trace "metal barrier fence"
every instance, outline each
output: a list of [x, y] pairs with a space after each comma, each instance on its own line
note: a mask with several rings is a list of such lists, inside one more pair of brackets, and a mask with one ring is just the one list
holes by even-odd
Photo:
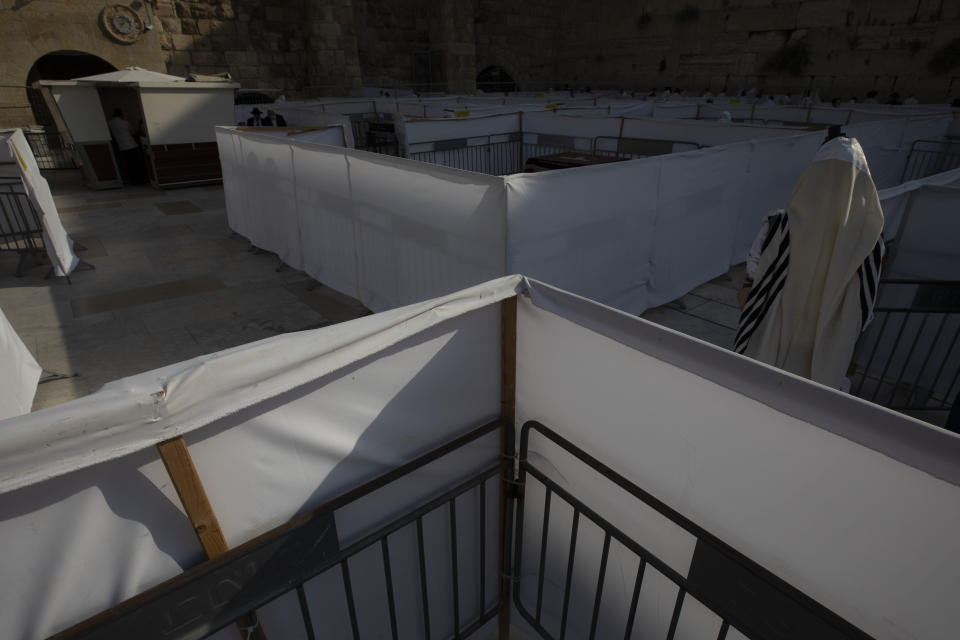
[[960, 167], [960, 141], [948, 140], [917, 140], [911, 146], [906, 165], [900, 183], [918, 179]]
[[16, 277], [22, 277], [29, 257], [43, 250], [42, 225], [39, 215], [28, 198], [19, 179], [0, 179], [0, 251], [15, 251], [19, 253], [19, 262], [15, 273]]
[[[605, 608], [606, 622], [613, 620], [626, 624], [614, 630], [608, 628], [604, 637], [647, 637], [635, 631], [638, 603], [648, 566], [663, 575], [677, 589], [666, 639], [674, 640], [682, 612], [689, 601], [695, 599], [715, 616], [714, 629], [709, 637], [726, 638], [731, 627], [750, 638], [782, 639], [817, 638], [822, 639], [869, 638], [865, 633], [730, 547], [542, 424], [530, 420], [522, 428], [520, 450], [520, 483], [523, 489], [517, 501], [517, 523], [514, 576], [523, 576], [521, 570], [525, 562], [523, 539], [524, 510], [531, 508], [527, 496], [530, 480], [543, 484], [545, 492], [544, 505], [535, 507], [542, 515], [536, 589], [525, 590], [533, 601], [525, 601], [521, 583], [514, 588], [513, 601], [521, 615], [544, 638], [556, 637], [546, 628], [542, 616], [547, 551], [564, 557], [566, 566], [561, 603], [558, 637], [563, 638], [568, 631], [572, 577], [577, 558], [600, 557], [593, 598], [586, 604], [593, 604], [588, 636], [585, 627], [578, 629], [578, 637], [596, 638], [611, 545], [613, 540], [637, 557], [638, 568], [633, 580], [633, 595], [627, 610]], [[549, 476], [560, 474], [552, 465], [536, 466], [537, 457], [528, 455], [530, 436], [534, 431], [583, 465], [585, 469], [610, 481], [609, 490], [636, 498], [636, 508], [650, 508], [691, 535], [696, 541], [689, 570], [685, 577], [651, 552], [642, 541], [632, 538], [573, 494], [579, 488], [570, 480], [574, 475], [556, 480]], [[551, 526], [551, 505], [555, 500], [563, 506], [563, 519], [572, 510], [569, 533], [555, 532]], [[590, 523], [603, 533], [602, 549], [584, 549], [592, 537], [580, 536], [583, 521]]]
[[433, 150], [410, 153], [407, 157], [419, 161], [464, 170], [491, 175], [505, 175], [522, 171], [524, 159], [520, 133], [495, 137], [507, 137], [506, 141], [490, 142], [491, 136], [485, 136], [486, 142], [478, 144], [469, 145], [466, 139], [438, 141], [433, 143]]
[[[539, 135], [536, 143], [526, 143], [521, 132], [501, 135], [434, 141], [432, 150], [409, 153], [408, 158], [424, 162], [491, 175], [504, 175], [522, 172], [529, 158], [571, 152], [626, 160], [673, 153], [680, 144], [682, 150], [702, 148], [702, 145], [680, 141], [620, 138], [609, 136], [599, 136], [592, 138], [580, 138], [551, 135]], [[494, 138], [507, 138], [493, 142]]]
[[59, 132], [53, 131], [36, 132], [30, 131], [23, 131], [37, 162], [38, 166], [41, 170], [58, 169], [73, 169], [77, 167], [73, 154]]
[[[667, 639], [674, 640], [684, 609], [695, 599], [716, 617], [713, 637], [723, 640], [732, 629], [757, 640], [868, 638], [862, 631], [753, 562], [542, 424], [528, 421], [521, 430], [518, 479], [514, 479], [513, 427], [497, 421], [471, 432], [221, 556], [54, 636], [53, 640], [92, 638], [194, 639], [207, 637], [238, 620], [257, 627], [254, 611], [285, 594], [295, 594], [306, 639], [317, 638], [305, 582], [327, 574], [338, 584], [322, 605], [346, 608], [350, 637], [361, 638], [361, 628], [382, 627], [381, 637], [468, 637], [503, 612], [510, 599], [541, 638], [553, 638], [542, 616], [547, 549], [562, 561], [549, 568], [555, 576], [565, 567], [558, 637], [567, 632], [575, 560], [585, 554], [600, 558], [596, 586], [577, 584], [592, 589], [589, 638], [596, 638], [601, 608], [608, 623], [612, 615], [619, 622], [616, 637], [639, 637], [634, 628], [645, 574], [661, 573], [676, 591]], [[650, 510], [686, 532], [695, 543], [690, 568], [684, 576], [575, 495], [581, 487], [567, 479], [558, 481], [553, 466], [538, 466], [529, 446], [532, 432], [547, 440], [573, 462], [610, 483], [609, 489], [636, 499], [636, 508]], [[360, 533], [341, 548], [334, 513], [379, 490], [394, 491], [409, 474], [482, 439], [498, 437], [499, 457], [453, 486], [437, 487], [436, 495], [388, 523]], [[604, 585], [613, 542], [638, 558], [630, 603], [604, 602]], [[535, 589], [524, 589], [523, 565], [534, 560], [524, 556], [524, 512], [542, 514], [542, 527], [528, 542], [540, 540]], [[382, 595], [380, 620], [358, 619], [357, 582]], [[427, 557], [434, 568], [440, 560], [451, 596], [443, 602], [430, 601], [428, 584]], [[424, 521], [443, 522], [448, 543], [425, 545]], [[568, 536], [553, 530], [558, 520], [550, 518], [561, 506], [573, 515]], [[587, 522], [603, 533], [602, 549], [587, 549], [591, 536], [581, 535]], [[390, 547], [403, 531], [416, 542], [402, 558]], [[398, 588], [408, 601], [417, 600], [414, 610], [402, 609], [404, 628], [398, 631]], [[367, 571], [352, 577], [350, 560], [367, 551]], [[432, 607], [448, 605], [451, 623], [440, 630]], [[477, 602], [465, 603], [465, 580], [478, 579]], [[475, 494], [479, 513], [466, 513], [457, 500]], [[531, 483], [539, 483], [545, 490], [542, 508], [530, 495]], [[457, 547], [465, 526], [474, 537], [475, 548]], [[490, 490], [500, 492], [500, 510], [486, 508]], [[496, 531], [499, 554], [486, 553], [492, 531]], [[407, 564], [408, 572], [398, 576], [393, 570], [395, 560]], [[467, 562], [481, 568], [465, 579]], [[516, 500], [516, 532], [512, 515]]]
[[392, 156], [400, 156], [399, 144], [393, 128], [392, 116], [370, 112], [350, 115], [352, 130], [356, 149]]
[[856, 367], [852, 377], [852, 393], [860, 397], [898, 411], [950, 411], [957, 396], [960, 377], [960, 281], [931, 281], [907, 279], [881, 280], [880, 291], [884, 297], [904, 304], [878, 305], [874, 308], [875, 318], [858, 343], [854, 361], [865, 364]]
[[[148, 591], [54, 636], [55, 639], [84, 638], [196, 639], [206, 637], [239, 620], [258, 622], [253, 611], [284, 595], [295, 591], [306, 638], [316, 638], [310, 603], [303, 584], [329, 570], [339, 575], [353, 639], [359, 638], [362, 621], [357, 618], [356, 590], [351, 579], [350, 560], [367, 550], [379, 556], [383, 572], [377, 585], [366, 584], [367, 588], [383, 588], [387, 606], [387, 625], [393, 638], [398, 638], [397, 585], [409, 588], [411, 575], [396, 579], [392, 571], [390, 537], [409, 526], [416, 537], [416, 588], [419, 592], [419, 609], [415, 615], [424, 624], [420, 636], [465, 638], [496, 617], [507, 601], [509, 584], [502, 571], [510, 544], [510, 517], [499, 521], [503, 557], [490, 557], [487, 553], [487, 490], [500, 491], [513, 471], [513, 429], [498, 421], [483, 426], [388, 473], [300, 517]], [[341, 548], [333, 513], [381, 489], [395, 489], [410, 474], [483, 438], [504, 446], [494, 462], [451, 487], [440, 487], [437, 495], [398, 518], [362, 535]], [[453, 629], [438, 629], [430, 609], [438, 604], [428, 600], [427, 556], [446, 565], [450, 580]], [[476, 533], [477, 549], [460, 549], [478, 555], [478, 603], [465, 603], [460, 593], [465, 579], [458, 569], [463, 561], [458, 556], [458, 537], [464, 533], [464, 520], [479, 524]], [[445, 517], [449, 524], [449, 555], [437, 559], [438, 548], [424, 545], [424, 519]], [[478, 494], [479, 514], [468, 519], [456, 502], [469, 494]], [[498, 576], [496, 599], [488, 596], [487, 574]], [[403, 618], [410, 623], [412, 613], [404, 609]], [[267, 628], [263, 633], [269, 638], [277, 638]], [[478, 615], [468, 616], [467, 610], [478, 611]], [[403, 637], [414, 637], [407, 628]]]

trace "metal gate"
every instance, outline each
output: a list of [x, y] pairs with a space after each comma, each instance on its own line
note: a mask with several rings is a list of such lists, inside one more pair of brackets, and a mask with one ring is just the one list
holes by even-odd
[[859, 338], [854, 357], [855, 366], [852, 372], [852, 392], [857, 396], [901, 412], [937, 412], [947, 415], [960, 391], [960, 281], [937, 281], [913, 279], [886, 279], [879, 282], [885, 301], [874, 306], [875, 319]]
[[29, 144], [37, 162], [38, 168], [42, 170], [63, 169], [74, 169], [78, 166], [75, 161], [74, 154], [59, 132], [55, 131], [25, 131], [24, 134]]
[[[865, 634], [696, 525], [600, 461], [538, 422], [528, 422], [522, 427], [519, 457], [514, 457], [513, 427], [497, 421], [471, 432], [288, 523], [53, 637], [58, 638], [203, 638], [235, 622], [249, 631], [258, 625], [253, 611], [286, 594], [295, 593], [306, 638], [315, 639], [314, 607], [304, 583], [328, 571], [337, 572], [350, 624], [349, 638], [388, 637], [467, 638], [500, 616], [503, 625], [510, 597], [521, 617], [543, 638], [563, 638], [571, 627], [571, 592], [589, 589], [592, 618], [576, 620], [578, 637], [663, 637], [674, 640], [683, 624], [684, 613], [696, 600], [715, 615], [716, 627], [710, 636], [723, 640], [734, 629], [750, 638], [776, 640], [868, 638]], [[651, 551], [648, 542], [618, 528], [578, 495], [581, 487], [529, 452], [532, 433], [636, 501], [636, 508], [649, 509], [695, 539], [694, 557], [685, 576]], [[483, 439], [499, 435], [499, 453], [487, 464], [405, 513], [341, 546], [333, 513], [380, 489], [394, 490], [409, 474]], [[380, 573], [367, 572], [363, 579], [377, 581], [386, 601], [383, 634], [364, 634], [354, 599], [358, 596], [349, 561], [365, 551], [379, 554]], [[662, 636], [642, 635], [634, 629], [643, 620], [637, 603], [646, 578], [656, 571], [667, 579], [676, 593], [669, 625]], [[425, 519], [440, 518], [448, 523], [449, 545], [445, 550], [452, 595], [444, 604], [430, 599], [425, 558], [440, 552], [425, 543]], [[632, 579], [633, 600], [621, 608], [604, 606], [604, 584], [614, 543], [636, 557], [638, 569]], [[563, 560], [548, 569], [562, 578], [562, 608], [545, 617], [544, 588], [548, 546]], [[574, 572], [577, 557], [588, 549], [587, 538], [581, 534], [588, 523], [603, 532], [597, 573]], [[415, 611], [404, 610], [408, 627], [399, 629], [396, 595], [403, 578], [419, 590]], [[467, 560], [458, 551], [458, 533], [471, 522], [481, 524], [476, 533], [478, 558]], [[571, 524], [560, 547], [549, 515], [562, 506], [572, 512]], [[466, 602], [465, 563], [478, 561], [478, 602]], [[390, 539], [404, 529], [416, 543], [408, 547], [413, 557], [400, 557], [391, 551]], [[430, 611], [445, 604], [451, 605], [452, 628], [438, 628]], [[524, 516], [538, 512], [545, 524], [524, 541]], [[479, 513], [465, 513], [462, 497], [478, 494]], [[392, 569], [401, 559], [415, 569], [399, 579]], [[531, 499], [530, 492], [536, 482], [545, 490], [543, 503]], [[539, 543], [539, 558], [527, 557], [525, 547]], [[602, 608], [608, 632], [597, 635]], [[423, 620], [412, 636], [409, 620]], [[499, 510], [486, 506], [495, 495]], [[495, 541], [499, 553], [486, 552]], [[611, 615], [617, 632], [609, 634]], [[276, 639], [266, 628], [262, 637]], [[517, 515], [515, 531], [513, 525], [514, 503]]]
[[954, 169], [960, 166], [960, 141], [952, 140], [917, 140], [912, 144], [904, 170], [900, 181], [901, 183], [926, 177]]
[[[682, 616], [693, 600], [712, 612], [714, 625], [708, 636], [724, 640], [732, 627], [748, 638], [778, 640], [868, 638], [866, 634], [747, 558], [586, 452], [538, 422], [530, 421], [522, 427], [519, 460], [519, 481], [523, 489], [518, 500], [514, 575], [519, 577], [512, 599], [521, 615], [544, 638], [563, 638], [570, 629], [571, 596], [575, 562], [591, 552], [586, 551], [579, 533], [588, 522], [603, 532], [598, 571], [578, 591], [591, 590], [592, 614], [588, 621], [581, 620], [576, 636], [596, 638], [612, 541], [617, 543], [638, 559], [629, 606], [621, 609], [605, 607], [605, 632], [598, 637], [649, 638], [662, 637], [673, 640], [677, 635]], [[634, 509], [650, 509], [694, 538], [695, 545], [689, 571], [684, 575], [650, 551], [650, 542], [630, 536], [578, 497], [576, 483], [556, 469], [556, 458], [541, 466], [533, 462], [545, 458], [529, 455], [531, 434], [535, 434], [589, 472], [609, 481], [609, 491], [635, 499]], [[639, 631], [638, 600], [651, 567], [669, 582], [675, 598], [669, 625], [662, 635], [647, 627]], [[549, 547], [565, 563], [559, 621], [557, 626], [555, 610], [550, 630], [544, 620], [544, 583]], [[537, 570], [524, 573], [525, 564], [532, 561], [524, 556], [524, 515], [532, 508], [538, 509], [543, 525], [535, 535], [540, 539]], [[562, 505], [571, 512], [569, 533], [551, 527], [551, 511]], [[541, 484], [545, 498], [533, 507], [524, 495], [530, 491], [532, 482]], [[526, 575], [536, 576], [529, 590], [522, 587]]]

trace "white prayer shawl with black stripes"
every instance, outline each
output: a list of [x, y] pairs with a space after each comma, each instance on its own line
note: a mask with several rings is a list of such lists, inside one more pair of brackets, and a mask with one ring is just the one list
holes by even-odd
[[734, 348], [737, 352], [835, 388], [842, 388], [857, 338], [872, 316], [883, 252], [881, 234], [884, 221], [879, 199], [860, 144], [854, 139], [840, 137], [823, 145], [795, 186], [785, 210], [771, 213], [754, 284], [743, 310]]

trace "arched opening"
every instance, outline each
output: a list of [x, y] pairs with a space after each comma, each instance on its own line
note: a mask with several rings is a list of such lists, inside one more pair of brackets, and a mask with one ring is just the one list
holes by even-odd
[[63, 80], [109, 72], [117, 70], [112, 64], [94, 55], [78, 51], [71, 51], [63, 50], [49, 53], [39, 58], [33, 65], [28, 73], [26, 81], [28, 98], [36, 123], [55, 130], [55, 124], [51, 114], [38, 89], [32, 88], [33, 83], [40, 80]]
[[486, 68], [479, 73], [476, 81], [477, 89], [486, 92], [502, 92], [517, 91], [517, 85], [510, 75], [503, 69], [498, 66], [494, 65]]

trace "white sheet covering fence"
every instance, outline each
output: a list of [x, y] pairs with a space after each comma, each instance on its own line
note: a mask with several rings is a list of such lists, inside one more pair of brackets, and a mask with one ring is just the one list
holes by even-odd
[[[782, 206], [823, 139], [823, 132], [752, 140], [687, 152], [571, 170], [497, 177], [357, 151], [260, 137], [251, 133], [218, 128], [224, 176], [230, 226], [259, 247], [276, 252], [285, 262], [378, 311], [447, 293], [501, 274], [523, 272], [565, 289], [633, 313], [671, 301], [743, 260], [765, 212]], [[878, 187], [897, 185], [912, 141], [945, 131], [950, 118], [936, 117], [852, 125], [846, 130], [861, 141]], [[476, 120], [508, 129], [513, 115]], [[549, 117], [550, 122], [570, 120], [583, 127], [595, 119]]]
[[[93, 395], [0, 423], [0, 567], [0, 614], [6, 639], [41, 639], [201, 563], [200, 545], [153, 445], [182, 434], [229, 546], [234, 547], [501, 415], [501, 301], [517, 293], [516, 427], [535, 419], [875, 638], [954, 639], [960, 613], [952, 604], [960, 584], [956, 569], [960, 521], [960, 437], [581, 298], [514, 275], [439, 299], [325, 328], [279, 336], [115, 381]], [[684, 577], [690, 572], [692, 539], [605, 479], [541, 439], [531, 441], [528, 458], [555, 472], [554, 479]], [[498, 437], [474, 445], [333, 513], [341, 545], [449, 488], [499, 454]], [[433, 637], [451, 636], [450, 524], [445, 516], [423, 520]], [[603, 536], [583, 517], [571, 577], [570, 637], [587, 636]], [[350, 568], [362, 637], [389, 637], [389, 621], [378, 548], [352, 558]], [[400, 637], [424, 637], [419, 611], [415, 534], [409, 526], [390, 539]], [[338, 568], [310, 580], [305, 587], [317, 638], [352, 638]], [[638, 561], [616, 542], [610, 548], [599, 638], [621, 635]], [[647, 637], [668, 626], [678, 591], [648, 567], [634, 637]], [[296, 596], [289, 593], [257, 611], [268, 638], [304, 638]], [[555, 495], [546, 569], [557, 577], [568, 564], [562, 536], [570, 530], [571, 508]], [[541, 543], [537, 512], [544, 486], [528, 479], [522, 545], [526, 553]], [[475, 603], [476, 536], [459, 538], [461, 600]], [[561, 621], [559, 579], [544, 586], [543, 622], [555, 630]], [[527, 603], [536, 584], [537, 563], [525, 562], [516, 586]], [[458, 519], [475, 522], [475, 493], [458, 499]], [[496, 492], [491, 483], [486, 517], [496, 523]], [[683, 631], [677, 639], [717, 637], [718, 620], [711, 633]], [[231, 625], [214, 636], [219, 640], [243, 637]], [[495, 564], [496, 536], [488, 535], [487, 561]], [[493, 593], [496, 575], [492, 566], [487, 585]]]

